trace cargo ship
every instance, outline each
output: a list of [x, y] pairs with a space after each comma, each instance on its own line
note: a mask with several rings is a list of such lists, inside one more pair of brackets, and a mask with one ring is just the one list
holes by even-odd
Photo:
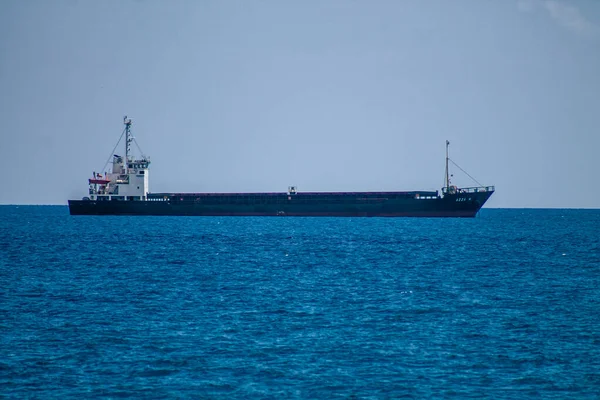
[[[94, 172], [89, 180], [88, 196], [80, 200], [68, 200], [70, 215], [185, 216], [317, 216], [340, 217], [475, 217], [480, 209], [494, 192], [496, 187], [482, 185], [459, 188], [451, 184], [449, 170], [448, 141], [446, 141], [446, 166], [444, 187], [439, 191], [387, 191], [365, 192], [301, 192], [291, 185], [286, 192], [246, 193], [153, 193], [149, 191], [149, 173], [150, 159], [143, 155], [134, 157], [130, 146], [136, 142], [131, 132], [132, 120], [124, 117], [125, 127], [115, 149], [125, 135], [125, 152], [123, 157], [112, 153], [112, 171], [103, 174]], [[103, 170], [111, 163], [110, 157]]]

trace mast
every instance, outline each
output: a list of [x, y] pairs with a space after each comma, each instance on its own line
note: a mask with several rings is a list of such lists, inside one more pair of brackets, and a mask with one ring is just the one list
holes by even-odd
[[133, 140], [130, 129], [132, 124], [132, 120], [127, 118], [127, 116], [124, 117], [124, 122], [126, 131], [126, 135], [125, 146], [126, 146], [125, 153], [125, 163], [124, 167], [125, 169], [125, 174], [129, 173], [128, 169], [129, 161], [129, 157], [131, 150], [131, 141]]
[[446, 152], [445, 171], [445, 182], [446, 188], [449, 188], [450, 184], [449, 173], [449, 168], [448, 164], [449, 160], [449, 145], [450, 143], [447, 139], [446, 141]]

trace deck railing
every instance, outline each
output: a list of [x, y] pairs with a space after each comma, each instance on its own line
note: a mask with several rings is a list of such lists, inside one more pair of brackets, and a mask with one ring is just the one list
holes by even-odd
[[446, 188], [448, 187], [442, 188], [442, 192], [445, 194], [464, 193], [470, 193], [487, 192], [491, 192], [495, 191], [495, 186], [482, 186], [480, 187], [457, 188], [455, 187]]

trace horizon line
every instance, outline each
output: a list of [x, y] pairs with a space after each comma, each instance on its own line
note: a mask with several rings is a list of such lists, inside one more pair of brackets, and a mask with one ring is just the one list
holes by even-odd
[[[493, 207], [487, 207], [485, 206], [480, 209], [483, 210], [485, 209], [490, 210], [494, 209], [497, 210], [501, 209], [522, 210], [600, 210], [600, 206], [596, 207], [565, 207], [543, 206], [532, 207], [522, 206]], [[22, 206], [36, 206], [59, 207], [68, 207], [68, 204], [46, 204], [24, 203], [0, 203], [0, 207], [5, 206], [11, 206], [15, 207]]]

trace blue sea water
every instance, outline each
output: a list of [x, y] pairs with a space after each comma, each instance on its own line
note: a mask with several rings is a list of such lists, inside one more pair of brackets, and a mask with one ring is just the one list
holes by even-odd
[[600, 210], [482, 210], [477, 219], [156, 217], [73, 217], [61, 206], [1, 206], [0, 211], [0, 396], [19, 398], [336, 398], [600, 398]]

